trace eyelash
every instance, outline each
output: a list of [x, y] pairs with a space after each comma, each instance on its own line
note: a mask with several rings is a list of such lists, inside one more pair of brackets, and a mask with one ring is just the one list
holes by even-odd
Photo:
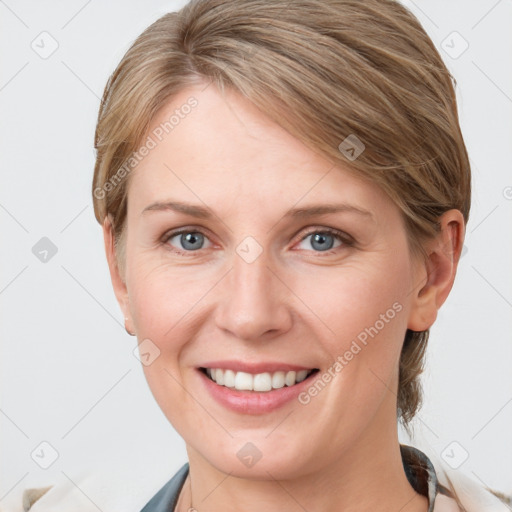
[[[301, 242], [311, 235], [319, 233], [322, 234], [326, 234], [334, 236], [342, 242], [342, 245], [335, 248], [324, 251], [312, 251], [325, 256], [334, 254], [339, 249], [354, 246], [354, 240], [345, 233], [339, 230], [332, 228], [314, 228], [297, 241]], [[208, 238], [206, 234], [199, 229], [187, 227], [166, 233], [160, 242], [168, 248], [171, 247], [168, 241], [175, 236], [186, 233], [198, 233]], [[199, 250], [194, 251], [184, 251], [176, 249], [172, 247], [170, 251], [174, 253], [187, 256], [191, 256], [201, 251]]]

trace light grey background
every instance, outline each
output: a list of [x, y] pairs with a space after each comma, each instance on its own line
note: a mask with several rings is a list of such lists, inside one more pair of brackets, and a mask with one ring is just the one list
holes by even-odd
[[[96, 511], [111, 478], [127, 496], [127, 507], [139, 508], [186, 460], [184, 445], [154, 401], [134, 353], [137, 341], [124, 332], [122, 317], [111, 288], [100, 227], [93, 216], [90, 188], [94, 162], [93, 137], [100, 97], [108, 77], [138, 34], [161, 15], [184, 5], [186, 1], [88, 1], [48, 2], [0, 0], [0, 36], [2, 55], [0, 63], [1, 151], [0, 219], [3, 239], [0, 255], [1, 358], [2, 400], [0, 406], [1, 450], [0, 483], [0, 508], [7, 505], [22, 488], [54, 483], [58, 478], [79, 490]], [[417, 439], [413, 442], [471, 478], [502, 491], [512, 492], [512, 221], [512, 30], [512, 0], [403, 1], [418, 17], [438, 48], [456, 80], [461, 124], [473, 167], [473, 202], [463, 255], [453, 290], [432, 330], [425, 375], [426, 401], [415, 423]], [[31, 250], [45, 236], [57, 247], [57, 253], [42, 263]], [[103, 490], [87, 486], [84, 475], [105, 474]], [[50, 463], [54, 449], [59, 456], [46, 470], [39, 466]], [[47, 56], [53, 44], [59, 44], [55, 52]]]

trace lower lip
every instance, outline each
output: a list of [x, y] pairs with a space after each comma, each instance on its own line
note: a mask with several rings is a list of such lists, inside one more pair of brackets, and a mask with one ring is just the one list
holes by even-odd
[[285, 386], [281, 388], [265, 392], [245, 391], [241, 391], [217, 384], [203, 373], [201, 370], [197, 369], [203, 383], [207, 390], [216, 401], [222, 405], [236, 412], [247, 414], [264, 414], [275, 410], [297, 398], [299, 394], [311, 385], [312, 379], [315, 373], [311, 374], [304, 380], [292, 386]]

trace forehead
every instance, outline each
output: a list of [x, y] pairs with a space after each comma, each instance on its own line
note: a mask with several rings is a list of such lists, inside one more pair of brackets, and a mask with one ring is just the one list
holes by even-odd
[[320, 203], [333, 202], [349, 198], [354, 202], [369, 208], [389, 207], [389, 200], [376, 185], [356, 176], [341, 165], [333, 163], [309, 148], [265, 115], [240, 94], [228, 90], [223, 94], [213, 85], [202, 84], [182, 90], [164, 105], [153, 120], [144, 140], [152, 140], [152, 147], [138, 164], [131, 178], [129, 201], [139, 211], [151, 201], [164, 200], [169, 196], [196, 203], [200, 200], [207, 204], [219, 204], [263, 212], [276, 202], [291, 207], [299, 201]]

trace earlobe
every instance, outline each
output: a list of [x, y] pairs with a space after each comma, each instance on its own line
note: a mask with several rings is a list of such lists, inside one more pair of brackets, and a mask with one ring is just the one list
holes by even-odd
[[418, 262], [415, 285], [412, 291], [413, 298], [409, 318], [408, 329], [415, 331], [423, 331], [429, 329], [437, 318], [437, 312], [447, 298], [453, 285], [459, 260], [461, 254], [465, 231], [464, 218], [459, 210], [453, 209], [444, 213], [439, 219], [440, 231], [436, 237], [428, 243], [427, 249], [428, 259], [424, 262]]
[[103, 232], [105, 249], [111, 280], [116, 298], [125, 318], [125, 329], [129, 334], [134, 335], [131, 323], [131, 317], [130, 312], [127, 286], [119, 268], [116, 251], [113, 224], [110, 214], [105, 217], [103, 224]]

